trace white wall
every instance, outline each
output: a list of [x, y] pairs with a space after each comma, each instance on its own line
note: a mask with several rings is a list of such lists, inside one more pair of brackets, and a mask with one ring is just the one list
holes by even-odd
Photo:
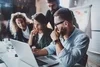
[[92, 26], [92, 30], [100, 30], [100, 22], [99, 24], [100, 18], [100, 0], [89, 0], [89, 3], [93, 5], [91, 11], [92, 17], [91, 15]]
[[[88, 5], [92, 4], [91, 13], [91, 26], [92, 38], [91, 38], [88, 51], [89, 51], [100, 54], [100, 0], [70, 0], [70, 7], [81, 6], [87, 5], [90, 4]], [[74, 1], [78, 2], [76, 3], [78, 4], [74, 5], [75, 2]]]
[[[88, 50], [92, 52], [94, 52], [100, 54], [100, 0], [88, 0], [84, 3], [89, 4], [92, 4], [91, 13], [91, 23], [92, 33], [92, 37], [90, 42], [89, 49]], [[86, 3], [86, 2], [87, 2], [88, 3]]]
[[48, 9], [48, 7], [46, 1], [47, 0], [36, 0], [36, 13], [39, 13], [40, 12], [44, 14], [45, 15]]

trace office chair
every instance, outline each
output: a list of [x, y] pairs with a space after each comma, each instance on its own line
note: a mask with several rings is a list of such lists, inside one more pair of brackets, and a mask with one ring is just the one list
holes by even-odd
[[77, 63], [81, 65], [83, 67], [85, 67], [87, 62], [88, 56], [86, 53], [83, 58], [78, 62]]

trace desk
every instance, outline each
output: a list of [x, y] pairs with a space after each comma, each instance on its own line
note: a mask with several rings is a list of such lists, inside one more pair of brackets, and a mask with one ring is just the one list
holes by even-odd
[[[7, 61], [5, 62], [7, 64], [5, 65], [2, 63], [2, 64], [0, 64], [0, 67], [31, 67], [31, 66], [23, 62], [17, 57], [12, 56], [12, 55], [15, 55], [10, 53], [6, 53], [6, 54], [4, 54], [4, 56], [2, 57], [3, 61]], [[63, 65], [60, 63], [59, 64], [52, 67], [63, 67]], [[48, 67], [45, 65], [40, 67]], [[43, 60], [43, 59], [41, 59], [40, 57], [37, 57], [39, 59]], [[35, 63], [33, 62], [33, 63]], [[10, 54], [10, 55], [9, 55]], [[11, 55], [11, 56], [10, 56]], [[47, 60], [48, 60], [48, 59]]]
[[[20, 60], [20, 58], [19, 57], [15, 57], [16, 52], [13, 48], [12, 50], [12, 45], [10, 44], [13, 44], [9, 41], [6, 42], [2, 42], [2, 44], [6, 46], [4, 46], [5, 48], [6, 49], [1, 51], [3, 52], [0, 52], [0, 59], [4, 61], [4, 63], [2, 63], [1, 62], [0, 67], [32, 67], [30, 66], [24, 62]], [[64, 67], [60, 64], [56, 65], [58, 66], [52, 66], [55, 67]], [[24, 44], [22, 45], [27, 45], [28, 44]], [[44, 67], [48, 67], [46, 66], [41, 66]], [[35, 63], [33, 62], [32, 62], [33, 64]], [[9, 46], [9, 50], [8, 48]], [[15, 43], [16, 43], [16, 42], [15, 41]], [[22, 43], [21, 42], [21, 44], [22, 44]], [[0, 45], [1, 45], [1, 44], [0, 43]], [[27, 47], [28, 46], [26, 46], [26, 47]], [[29, 57], [29, 56], [28, 55], [28, 57]], [[43, 60], [43, 59], [42, 58], [42, 60]], [[48, 59], [47, 58], [47, 60], [48, 60]], [[54, 62], [54, 61], [53, 60], [53, 62]], [[49, 63], [48, 62], [48, 64], [49, 64]]]
[[[46, 67], [50, 66], [50, 64], [52, 64], [53, 63], [56, 64], [56, 63], [59, 63], [58, 64], [51, 67], [65, 67], [62, 65], [59, 60], [57, 60], [57, 56], [54, 55], [50, 55], [50, 56], [40, 56], [40, 57], [37, 57], [37, 59], [44, 61], [44, 62], [50, 63], [50, 64], [47, 64], [47, 66]], [[52, 56], [51, 58], [50, 56]], [[52, 58], [53, 57], [53, 58]], [[56, 63], [55, 63], [56, 62]]]
[[[9, 61], [9, 63], [5, 65], [4, 63], [0, 64], [0, 67], [31, 67], [31, 66], [21, 61], [20, 61], [18, 57], [9, 57], [8, 60], [6, 56], [6, 58], [4, 57], [5, 58], [8, 63]], [[51, 67], [65, 67], [60, 63], [57, 65]], [[80, 65], [79, 65], [75, 65], [75, 67], [84, 67]], [[49, 67], [45, 65], [43, 66], [39, 66], [42, 67]], [[37, 58], [42, 59], [40, 57]], [[33, 61], [33, 63], [34, 63], [34, 62]], [[9, 66], [6, 66], [7, 65]]]

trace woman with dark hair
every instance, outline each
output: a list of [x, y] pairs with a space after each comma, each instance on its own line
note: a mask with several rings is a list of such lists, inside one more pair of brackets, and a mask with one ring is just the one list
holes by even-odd
[[30, 46], [35, 46], [36, 48], [40, 48], [40, 49], [45, 47], [49, 45], [50, 44], [52, 40], [50, 36], [50, 35], [52, 31], [51, 29], [47, 28], [47, 22], [46, 17], [41, 13], [36, 14], [34, 16], [34, 21], [33, 19], [34, 23], [34, 27], [32, 31], [31, 32], [30, 37], [28, 43]]
[[10, 27], [11, 31], [14, 36], [13, 38], [20, 41], [24, 42], [28, 42], [29, 36], [30, 33], [33, 27], [33, 24], [29, 24], [27, 21], [27, 18], [26, 18], [24, 13], [14, 13], [16, 14], [12, 14], [11, 22], [10, 23]]

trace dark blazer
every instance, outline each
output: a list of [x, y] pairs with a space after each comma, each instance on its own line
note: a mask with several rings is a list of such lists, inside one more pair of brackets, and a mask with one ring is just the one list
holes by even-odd
[[50, 35], [52, 31], [52, 30], [47, 28], [44, 33], [42, 37], [39, 42], [38, 44], [38, 33], [37, 35], [33, 37], [33, 42], [32, 40], [33, 43], [31, 44], [36, 46], [36, 48], [41, 49], [47, 46], [51, 43], [52, 39], [51, 39]]
[[53, 16], [56, 11], [61, 8], [63, 8], [61, 6], [58, 8], [53, 12], [52, 12], [49, 10], [47, 10], [46, 15], [47, 21], [50, 22], [50, 23], [54, 30], [54, 16]]
[[[13, 38], [16, 40], [23, 41], [21, 42], [26, 42], [27, 44], [28, 40], [29, 39], [26, 39], [23, 35], [22, 30], [20, 29]], [[29, 34], [30, 33], [33, 27], [33, 24], [29, 24], [28, 26], [29, 30]]]

